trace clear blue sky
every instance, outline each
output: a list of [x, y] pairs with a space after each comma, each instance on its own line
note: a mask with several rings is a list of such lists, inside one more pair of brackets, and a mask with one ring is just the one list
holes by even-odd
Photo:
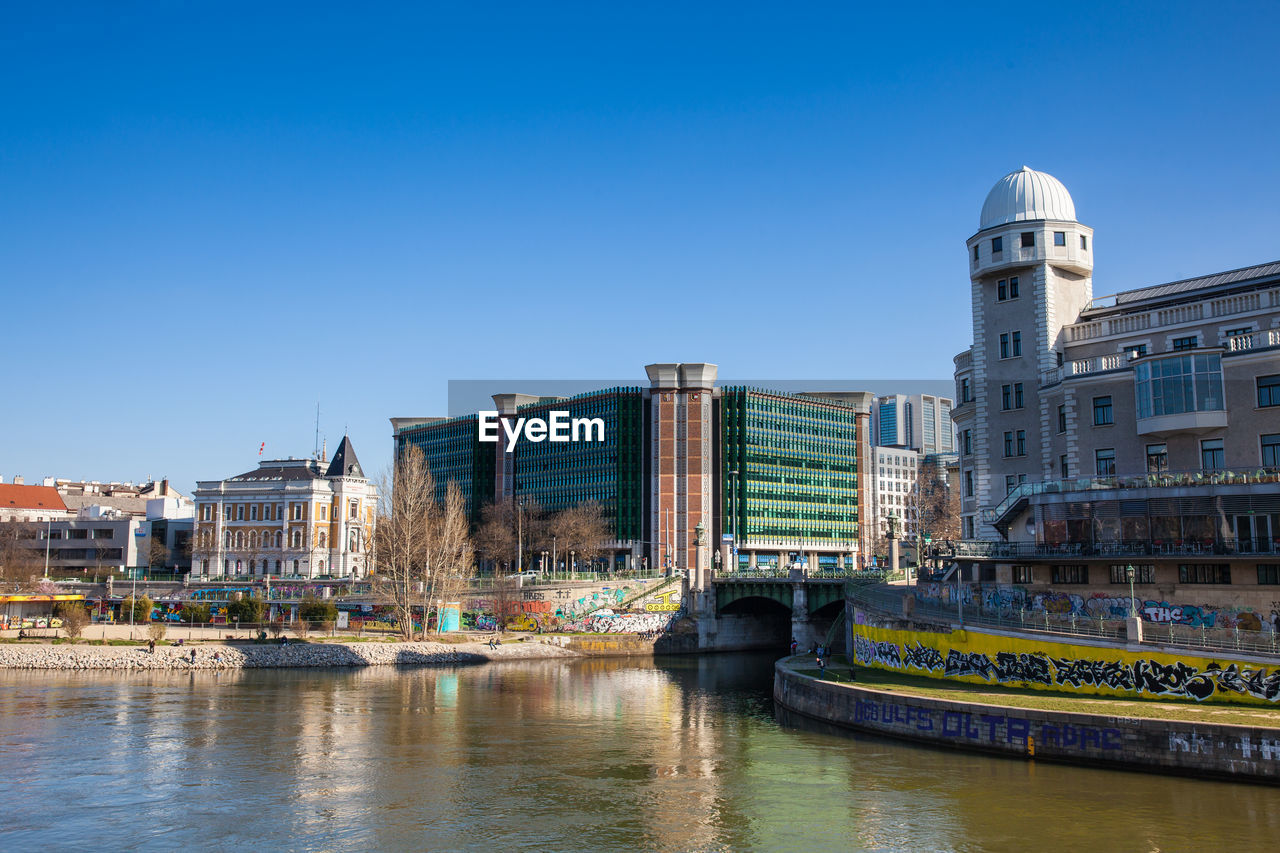
[[872, 6], [841, 4], [454, 4], [5, 4], [0, 14], [0, 273], [4, 297], [0, 473], [116, 480], [168, 475], [179, 489], [253, 468], [260, 441], [276, 456], [310, 452], [318, 399], [331, 451], [346, 425], [367, 468], [380, 469], [390, 456], [389, 416], [444, 414], [448, 379], [637, 377], [648, 361], [717, 361], [723, 374], [768, 378], [946, 378], [971, 335], [964, 245], [991, 184], [1023, 163], [1059, 177], [1073, 195], [1080, 219], [1096, 229], [1095, 294], [1280, 259], [1280, 74], [1275, 57], [1280, 5], [1273, 3]]

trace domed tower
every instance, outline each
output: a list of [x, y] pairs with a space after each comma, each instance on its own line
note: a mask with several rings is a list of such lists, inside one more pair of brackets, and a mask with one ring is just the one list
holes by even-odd
[[1078, 223], [1071, 195], [1056, 177], [1024, 167], [998, 180], [983, 203], [979, 229], [967, 242], [971, 287], [973, 346], [956, 357], [957, 406], [952, 415], [961, 438], [962, 536], [994, 539], [996, 531], [983, 523], [983, 511], [995, 508], [1018, 483], [1042, 481], [1053, 474], [1046, 438], [1049, 416], [1040, 403], [1041, 377], [1061, 364], [1063, 326], [1074, 322], [1092, 298], [1093, 229]]

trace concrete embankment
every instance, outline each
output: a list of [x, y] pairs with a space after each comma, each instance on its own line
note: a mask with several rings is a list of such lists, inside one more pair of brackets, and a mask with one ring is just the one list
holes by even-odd
[[845, 727], [952, 748], [967, 749], [1030, 759], [1040, 759], [1119, 768], [1169, 772], [1280, 784], [1280, 729], [1058, 712], [933, 698], [820, 680], [795, 671], [788, 658], [775, 665], [774, 699], [782, 708], [808, 718]]
[[385, 665], [455, 665], [507, 660], [579, 657], [578, 653], [556, 646], [532, 642], [503, 644], [493, 650], [483, 643], [365, 643], [293, 643], [285, 646], [246, 644], [203, 644], [195, 646], [159, 646], [153, 654], [139, 647], [57, 644], [0, 644], [0, 668], [38, 670], [166, 670], [276, 668], [353, 667]]

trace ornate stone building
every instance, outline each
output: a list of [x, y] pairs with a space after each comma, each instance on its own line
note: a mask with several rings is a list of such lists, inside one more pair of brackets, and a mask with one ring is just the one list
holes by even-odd
[[198, 482], [195, 493], [196, 521], [192, 571], [193, 579], [283, 577], [320, 578], [364, 577], [368, 572], [378, 492], [365, 476], [349, 439], [345, 436], [330, 462], [312, 458], [262, 461], [257, 469], [224, 480]]

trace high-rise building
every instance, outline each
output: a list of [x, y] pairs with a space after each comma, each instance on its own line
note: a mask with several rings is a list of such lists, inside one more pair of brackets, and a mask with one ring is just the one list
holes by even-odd
[[548, 418], [561, 411], [570, 419], [601, 419], [602, 440], [559, 442], [521, 439], [509, 449], [506, 441], [479, 442], [480, 419], [473, 415], [453, 419], [392, 418], [397, 455], [410, 445], [421, 447], [441, 490], [450, 478], [466, 488], [477, 512], [487, 502], [529, 500], [552, 512], [592, 500], [600, 504], [613, 538], [604, 544], [607, 565], [614, 569], [654, 567], [688, 570], [695, 588], [703, 589], [714, 564], [785, 566], [802, 559], [813, 569], [857, 565], [861, 554], [859, 510], [867, 483], [858, 476], [866, 457], [870, 395], [862, 392], [794, 394], [739, 387], [718, 388], [716, 365], [701, 363], [648, 364], [649, 386], [609, 388], [564, 398], [516, 394], [494, 395], [495, 412], [513, 427], [519, 419]]
[[929, 455], [954, 451], [954, 428], [951, 417], [952, 399], [925, 394], [891, 394], [879, 396], [876, 400], [873, 415], [874, 433], [873, 442], [876, 446], [907, 448]]

